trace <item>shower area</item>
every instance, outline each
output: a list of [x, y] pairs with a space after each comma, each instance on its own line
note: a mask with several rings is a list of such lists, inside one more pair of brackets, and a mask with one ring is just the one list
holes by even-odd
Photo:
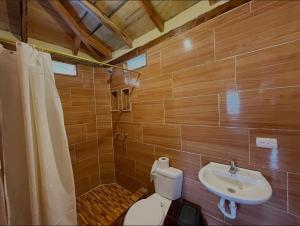
[[[122, 187], [116, 183], [118, 175], [115, 170], [114, 147], [114, 142], [126, 142], [126, 135], [112, 132], [120, 129], [114, 127], [112, 119], [114, 108], [123, 108], [121, 100], [114, 100], [114, 92], [110, 90], [110, 86], [112, 74], [125, 73], [120, 67], [109, 70], [99, 65], [91, 66], [80, 64], [76, 64], [76, 76], [69, 76], [53, 72], [50, 54], [36, 47], [17, 42], [15, 51], [9, 50], [0, 45], [0, 154], [1, 160], [0, 200], [0, 224], [54, 224], [107, 225], [122, 224], [122, 218], [130, 206], [146, 195], [148, 191], [141, 186], [130, 187]], [[137, 81], [139, 73], [127, 72], [129, 77], [134, 74], [133, 78]]]

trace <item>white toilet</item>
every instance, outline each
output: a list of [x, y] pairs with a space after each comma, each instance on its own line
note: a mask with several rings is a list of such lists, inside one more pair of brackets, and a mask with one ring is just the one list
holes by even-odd
[[125, 218], [123, 225], [162, 225], [166, 216], [172, 201], [177, 199], [181, 197], [182, 184], [183, 178], [183, 173], [181, 170], [171, 167], [163, 169], [156, 167], [154, 171], [152, 168], [151, 175], [154, 179], [155, 193], [150, 196], [135, 203], [128, 211]]

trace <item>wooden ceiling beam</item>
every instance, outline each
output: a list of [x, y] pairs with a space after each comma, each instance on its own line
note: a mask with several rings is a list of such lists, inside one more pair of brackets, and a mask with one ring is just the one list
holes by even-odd
[[215, 4], [216, 4], [217, 0], [209, 0], [209, 5], [211, 6]]
[[[127, 2], [128, 1], [123, 1], [120, 5], [111, 12], [108, 16], [108, 18], [110, 18], [122, 8]], [[101, 28], [102, 24], [100, 22], [99, 25], [89, 34], [92, 35], [100, 28]]]
[[110, 18], [118, 12], [127, 2], [126, 0], [125, 0], [117, 6], [109, 15], [108, 17]]
[[[48, 1], [53, 8], [61, 17], [70, 28], [80, 39], [87, 47], [89, 46], [93, 47], [101, 53], [107, 58], [111, 58], [112, 54], [110, 47], [104, 43], [98, 40], [91, 36], [83, 29], [80, 26], [76, 21], [70, 14], [68, 11], [59, 0], [48, 0]], [[91, 52], [94, 56], [95, 52], [95, 51]], [[91, 51], [92, 51], [92, 48], [87, 48]], [[99, 56], [98, 59], [100, 58]]]
[[150, 1], [146, 0], [138, 0], [139, 3], [141, 7], [142, 8], [153, 23], [159, 30], [161, 32], [165, 31], [164, 30], [164, 22], [162, 18], [160, 16], [156, 11], [154, 7], [153, 6]]
[[73, 51], [73, 55], [76, 55], [77, 57], [78, 53], [78, 52], [80, 48], [81, 43], [81, 39], [77, 36], [75, 36], [74, 40]]
[[109, 29], [120, 37], [127, 45], [127, 46], [131, 48], [132, 46], [132, 41], [117, 25], [109, 18], [99, 9], [88, 1], [86, 0], [80, 0], [80, 1], [85, 8], [89, 11], [96, 15], [101, 21], [102, 25], [103, 24]]
[[27, 4], [27, 0], [22, 0], [20, 1], [21, 7], [21, 41], [27, 43], [28, 41], [27, 23], [27, 11], [28, 13]]
[[95, 49], [90, 45], [83, 42], [83, 43], [87, 48], [94, 58], [100, 61], [103, 61], [104, 60], [103, 57], [99, 56], [99, 55]]

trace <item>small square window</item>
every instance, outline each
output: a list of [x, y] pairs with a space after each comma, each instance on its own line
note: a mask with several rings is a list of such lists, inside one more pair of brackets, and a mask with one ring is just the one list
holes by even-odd
[[141, 68], [147, 65], [147, 60], [146, 53], [142, 54], [131, 59], [126, 62], [127, 69], [133, 70]]
[[54, 73], [66, 75], [72, 76], [76, 76], [77, 74], [76, 65], [72, 64], [69, 64], [61, 62], [56, 61], [52, 61], [53, 69]]

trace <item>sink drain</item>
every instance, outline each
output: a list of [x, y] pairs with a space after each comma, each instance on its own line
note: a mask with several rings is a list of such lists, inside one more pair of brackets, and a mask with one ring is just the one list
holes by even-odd
[[235, 193], [236, 191], [235, 190], [231, 188], [227, 188], [227, 191], [231, 193]]

